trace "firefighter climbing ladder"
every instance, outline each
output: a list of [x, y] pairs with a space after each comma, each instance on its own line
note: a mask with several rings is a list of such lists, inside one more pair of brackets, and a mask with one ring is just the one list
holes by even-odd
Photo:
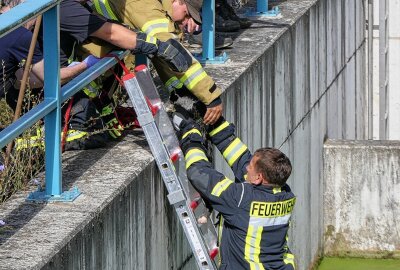
[[150, 73], [146, 66], [142, 65], [135, 68], [136, 74], [130, 73], [121, 78], [135, 109], [140, 124], [143, 130], [155, 159], [168, 192], [168, 199], [170, 203], [175, 209], [179, 219], [193, 252], [198, 268], [202, 270], [211, 269], [216, 269], [215, 258], [218, 253], [216, 232], [213, 224], [211, 218], [207, 218], [207, 222], [203, 224], [199, 224], [197, 219], [208, 214], [207, 210], [201, 201], [200, 196], [189, 184], [186, 174], [184, 156], [181, 150], [173, 127], [159, 95]]

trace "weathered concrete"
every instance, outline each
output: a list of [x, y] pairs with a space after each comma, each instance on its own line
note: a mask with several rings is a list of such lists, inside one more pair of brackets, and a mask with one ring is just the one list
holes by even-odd
[[164, 186], [149, 150], [142, 135], [138, 136], [129, 136], [122, 142], [110, 148], [93, 151], [79, 151], [65, 154], [63, 176], [66, 181], [65, 189], [74, 185], [78, 186], [82, 193], [73, 203], [38, 204], [25, 202], [26, 192], [22, 192], [0, 207], [0, 218], [6, 222], [6, 226], [0, 228], [0, 269], [69, 269], [73, 270], [82, 269], [194, 269], [190, 248], [184, 237], [173, 210], [166, 201]]
[[[226, 118], [236, 124], [239, 134], [252, 151], [264, 145], [279, 147], [291, 158], [294, 170], [289, 182], [298, 198], [289, 237], [300, 269], [307, 269], [321, 253], [323, 241], [322, 218], [322, 194], [323, 142], [325, 138], [348, 139], [365, 139], [365, 111], [366, 107], [364, 74], [365, 50], [364, 30], [365, 26], [363, 1], [285, 1], [281, 3], [283, 19], [260, 21], [256, 25], [238, 37], [239, 44], [235, 46], [230, 55], [232, 61], [229, 67], [208, 67], [215, 78], [231, 78], [220, 81], [227, 87], [224, 96]], [[276, 36], [260, 35], [260, 29], [269, 32], [275, 32]], [[218, 167], [228, 171], [219, 158]], [[250, 54], [252, 61], [248, 68], [246, 60]], [[240, 67], [244, 72], [237, 72]]]
[[324, 146], [324, 229], [325, 237], [324, 244], [325, 254], [333, 255], [373, 253], [382, 254], [386, 257], [400, 254], [400, 141], [354, 141], [328, 140]]
[[[364, 91], [364, 7], [361, 0], [293, 0], [280, 2], [283, 17], [279, 19], [255, 19], [252, 27], [236, 36], [233, 50], [229, 50], [230, 61], [226, 64], [205, 67], [224, 90], [225, 117], [236, 124], [239, 134], [251, 150], [267, 145], [281, 148], [291, 158], [294, 169], [289, 182], [298, 197], [289, 238], [300, 270], [307, 269], [318, 256], [323, 245], [322, 236], [322, 160], [323, 142], [325, 138], [364, 139], [364, 123], [365, 98]], [[11, 228], [11, 236], [2, 241], [0, 255], [3, 265], [17, 266], [17, 270], [33, 265], [56, 269], [62, 266], [66, 269], [74, 269], [75, 265], [111, 269], [110, 263], [117, 262], [117, 268], [150, 269], [180, 269], [184, 264], [189, 268], [194, 266], [186, 263], [190, 253], [180, 230], [176, 231], [174, 214], [165, 210], [165, 194], [157, 173], [146, 172], [153, 169], [149, 153], [124, 142], [111, 149], [81, 153], [85, 158], [74, 164], [81, 165], [92, 161], [93, 156], [106, 155], [92, 165], [81, 169], [81, 173], [74, 172], [73, 166], [65, 172], [84, 192], [83, 197], [71, 205], [46, 205], [39, 209], [28, 204], [22, 204], [21, 210], [32, 208], [34, 213], [16, 229]], [[0, 217], [9, 222], [15, 216], [12, 210], [0, 210]], [[16, 238], [28, 236], [37, 231], [42, 231], [37, 236], [22, 243]], [[159, 199], [160, 207], [155, 208], [161, 212], [144, 212], [156, 203], [155, 197]], [[72, 219], [70, 224], [66, 219], [56, 219], [55, 215]], [[222, 168], [221, 160], [216, 160], [217, 167]], [[91, 201], [97, 198], [104, 201], [96, 203]], [[125, 206], [128, 217], [120, 217], [125, 211]], [[143, 236], [149, 244], [142, 243]], [[25, 248], [25, 242], [33, 243]], [[43, 217], [44, 213], [55, 214]], [[128, 201], [128, 205], [124, 205], [124, 198]], [[65, 161], [70, 164], [74, 159]], [[143, 174], [138, 173], [145, 167]], [[120, 239], [132, 239], [125, 242]], [[97, 189], [96, 182], [101, 184]], [[51, 257], [53, 264], [48, 263]], [[149, 182], [149, 186], [141, 186]], [[146, 188], [146, 192], [139, 189]]]
[[[390, 0], [388, 3], [388, 32], [389, 38], [388, 47], [389, 51], [388, 64], [389, 77], [388, 104], [388, 139], [393, 140], [400, 140], [400, 118], [397, 116], [400, 115], [400, 91], [397, 90], [400, 88], [400, 81], [397, 75], [400, 71], [400, 27], [398, 27], [400, 23], [400, 0]], [[379, 50], [379, 1], [375, 0], [374, 3], [374, 15], [373, 46], [373, 75], [373, 107], [374, 116], [373, 114], [373, 139], [379, 139], [379, 61], [380, 57]]]

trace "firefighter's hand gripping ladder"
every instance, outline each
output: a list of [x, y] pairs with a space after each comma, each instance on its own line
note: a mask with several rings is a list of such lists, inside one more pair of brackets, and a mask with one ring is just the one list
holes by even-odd
[[199, 224], [196, 219], [207, 211], [203, 203], [198, 203], [201, 201], [200, 196], [191, 186], [188, 182], [186, 174], [185, 163], [183, 154], [181, 150], [171, 122], [166, 112], [164, 107], [149, 71], [146, 66], [142, 65], [135, 69], [135, 74], [131, 73], [125, 75], [121, 78], [132, 102], [140, 124], [143, 130], [155, 159], [168, 192], [168, 198], [170, 203], [175, 209], [179, 219], [193, 252], [198, 268], [202, 270], [210, 269], [217, 269], [214, 259], [218, 253], [216, 232], [213, 224], [211, 218], [207, 218], [207, 223]]

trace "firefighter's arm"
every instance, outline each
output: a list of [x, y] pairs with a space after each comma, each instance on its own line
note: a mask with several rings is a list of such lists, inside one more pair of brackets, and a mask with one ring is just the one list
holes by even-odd
[[208, 127], [208, 133], [212, 143], [216, 146], [223, 156], [231, 168], [234, 173], [236, 178], [240, 181], [245, 181], [245, 176], [247, 172], [246, 168], [250, 161], [252, 157], [252, 155], [247, 146], [236, 136], [235, 131], [235, 126], [227, 121], [222, 117], [215, 124]]
[[97, 38], [104, 40], [118, 47], [131, 50], [135, 54], [145, 54], [151, 58], [156, 56], [165, 61], [171, 69], [181, 72], [185, 71], [192, 65], [192, 59], [190, 55], [182, 46], [179, 42], [171, 39], [164, 42], [161, 41], [152, 36], [148, 35], [143, 32], [139, 32], [137, 33], [121, 25], [114, 23], [107, 22], [91, 35]]
[[181, 136], [180, 144], [185, 156], [187, 174], [188, 178], [196, 189], [200, 192], [205, 199], [211, 203], [213, 207], [224, 214], [228, 214], [235, 210], [237, 203], [237, 186], [235, 185], [231, 186], [234, 182], [224, 176], [224, 175], [213, 168], [206, 155], [205, 143], [200, 130], [197, 124], [191, 120], [185, 120], [178, 115], [175, 115], [173, 119], [175, 127], [181, 130]]
[[188, 169], [187, 172], [188, 177], [194, 187], [198, 190], [202, 197], [208, 201], [215, 210], [225, 215], [230, 215], [234, 214], [239, 203], [242, 186], [240, 184], [236, 184], [224, 175], [213, 168], [211, 164], [208, 160], [200, 160], [191, 164]]
[[[60, 69], [60, 74], [61, 84], [63, 84], [67, 82], [81, 73], [96, 62], [98, 61], [98, 59], [96, 60], [92, 58], [94, 56], [89, 56], [90, 57], [86, 58], [86, 62], [83, 61], [73, 66], [65, 67], [64, 67]], [[44, 81], [44, 60], [42, 60], [37, 63], [32, 65], [32, 67], [31, 71], [34, 76], [42, 82]], [[37, 88], [39, 84], [35, 84], [34, 87]], [[89, 64], [89, 58], [91, 59]]]

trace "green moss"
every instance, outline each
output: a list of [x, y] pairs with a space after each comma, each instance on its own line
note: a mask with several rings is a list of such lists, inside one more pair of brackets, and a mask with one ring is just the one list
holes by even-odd
[[324, 258], [319, 266], [318, 270], [377, 270], [400, 270], [400, 260], [390, 259], [369, 259], [347, 258]]

